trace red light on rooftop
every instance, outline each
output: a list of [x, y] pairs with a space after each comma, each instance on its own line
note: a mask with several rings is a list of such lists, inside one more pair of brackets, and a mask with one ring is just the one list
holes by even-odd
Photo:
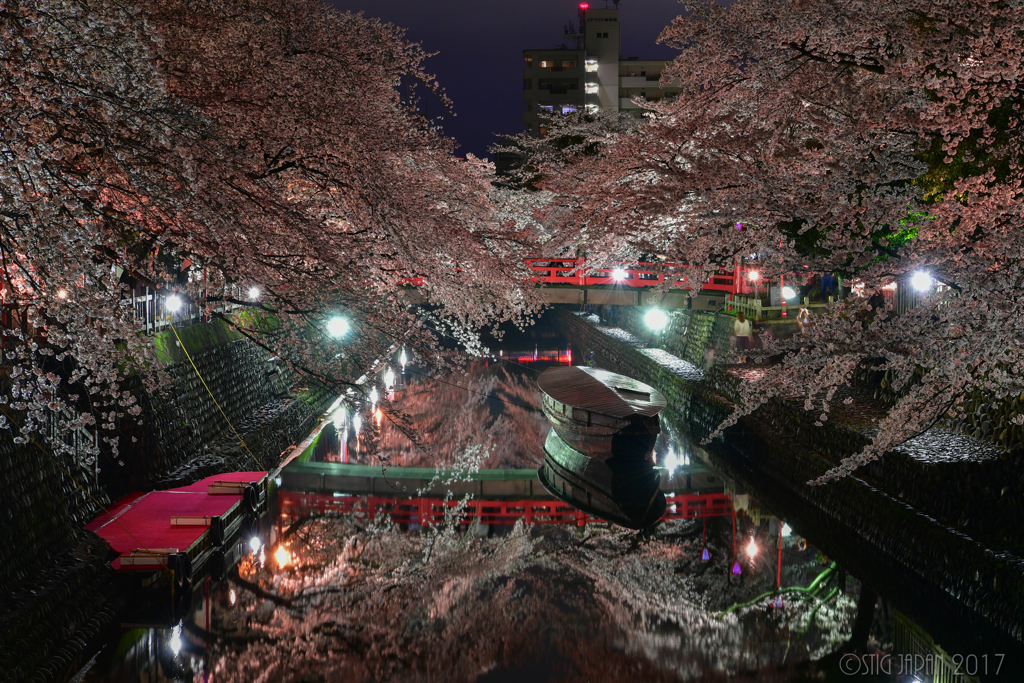
[[589, 4], [587, 3], [580, 3], [579, 7], [581, 10], [585, 10], [589, 9]]

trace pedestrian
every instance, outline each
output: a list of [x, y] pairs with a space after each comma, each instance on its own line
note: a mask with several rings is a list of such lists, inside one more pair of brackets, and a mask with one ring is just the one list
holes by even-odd
[[813, 322], [812, 315], [808, 308], [804, 307], [800, 309], [797, 315], [797, 322], [798, 328], [801, 334], [808, 332], [810, 327], [813, 326]]
[[821, 296], [824, 301], [826, 295], [834, 295], [835, 277], [829, 272], [827, 271], [823, 273], [821, 280]]
[[[734, 324], [733, 331], [733, 335], [735, 338], [735, 346], [738, 351], [746, 352], [750, 347], [750, 342], [752, 331], [752, 327], [751, 322], [747, 319], [742, 311], [740, 311]], [[739, 362], [747, 362], [747, 357], [744, 352]]]

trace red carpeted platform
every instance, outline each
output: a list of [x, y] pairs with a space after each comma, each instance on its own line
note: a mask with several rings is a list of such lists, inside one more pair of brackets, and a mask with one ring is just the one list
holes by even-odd
[[[228, 494], [209, 495], [207, 491], [209, 485], [217, 481], [258, 482], [265, 476], [266, 472], [237, 472], [212, 476], [185, 487], [145, 493], [134, 493], [124, 497], [87, 525], [86, 529], [95, 532], [120, 554], [130, 553], [138, 549], [158, 549], [175, 548], [183, 552], [207, 531], [207, 526], [171, 526], [172, 516], [221, 516], [242, 499], [242, 495]], [[115, 570], [122, 569], [119, 557], [110, 564]]]

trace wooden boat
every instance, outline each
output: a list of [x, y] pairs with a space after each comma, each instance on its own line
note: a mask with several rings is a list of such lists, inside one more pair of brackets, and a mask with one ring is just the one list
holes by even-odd
[[573, 366], [550, 368], [537, 379], [543, 394], [542, 404], [544, 412], [561, 438], [574, 449], [594, 458], [607, 459], [624, 448], [649, 455], [660, 430], [658, 415], [668, 403], [663, 395], [648, 385], [626, 376], [595, 368]]
[[538, 380], [543, 395], [543, 408], [553, 426], [546, 439], [544, 463], [538, 471], [539, 480], [553, 496], [581, 510], [628, 528], [643, 529], [656, 522], [665, 513], [666, 503], [651, 456], [660, 427], [658, 414], [668, 403], [660, 392], [637, 380], [604, 370], [582, 367], [563, 367], [546, 370]]

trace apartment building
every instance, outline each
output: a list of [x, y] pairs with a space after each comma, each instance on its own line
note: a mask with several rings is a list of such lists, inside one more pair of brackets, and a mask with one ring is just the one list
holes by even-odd
[[678, 95], [679, 88], [659, 85], [665, 62], [661, 60], [641, 60], [635, 57], [625, 58], [621, 57], [621, 31], [618, 9], [590, 9], [587, 3], [581, 3], [579, 33], [571, 36], [576, 44], [573, 48], [524, 50], [523, 97], [526, 108], [523, 118], [527, 131], [535, 135], [544, 135], [542, 115], [580, 111], [596, 112], [600, 110], [629, 111], [640, 117], [645, 109], [632, 101], [636, 95], [652, 101]]

